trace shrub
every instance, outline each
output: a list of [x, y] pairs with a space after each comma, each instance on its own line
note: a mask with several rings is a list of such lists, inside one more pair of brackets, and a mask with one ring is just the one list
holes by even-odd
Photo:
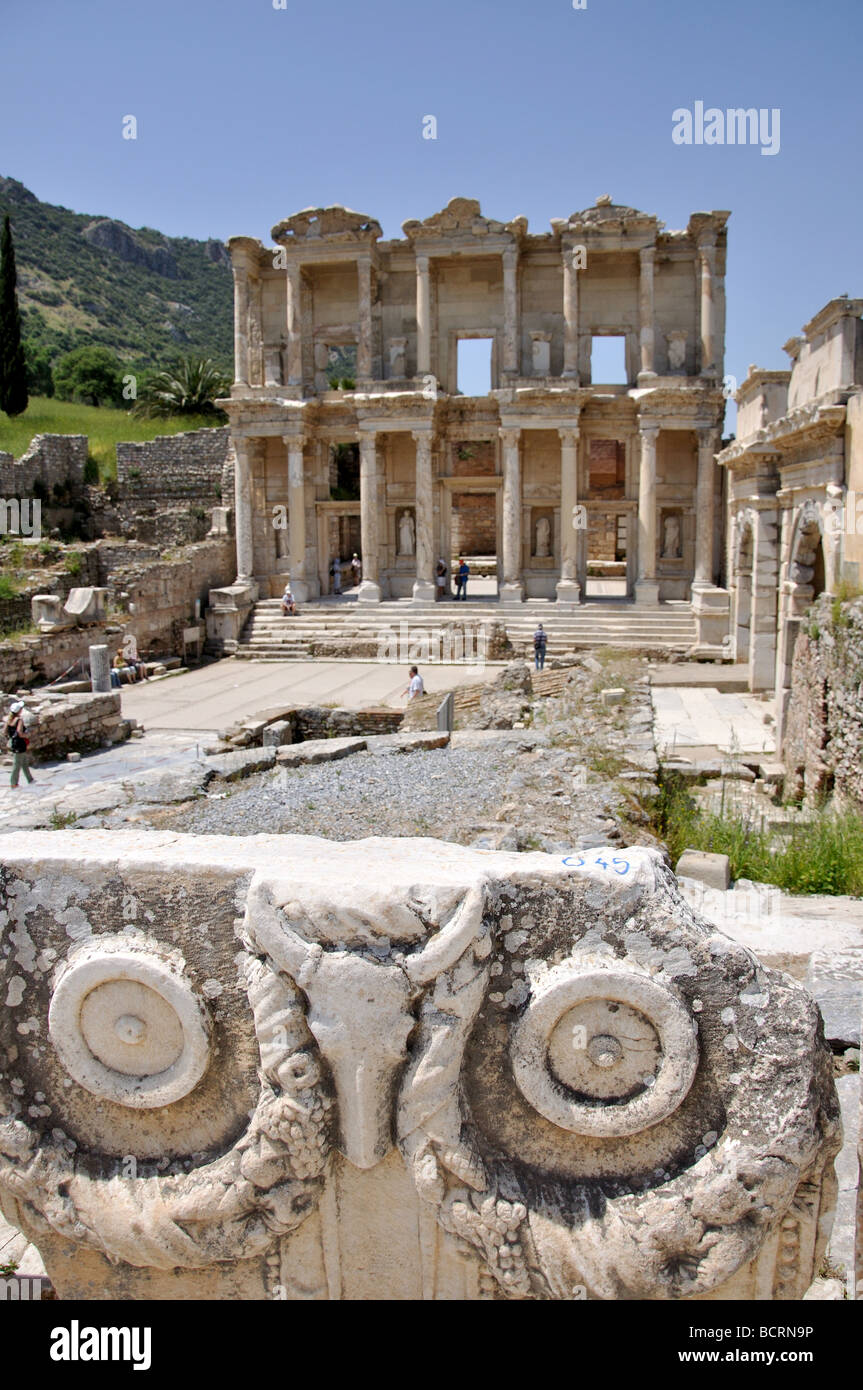
[[81, 572], [83, 568], [83, 558], [78, 551], [72, 550], [67, 553], [64, 559], [65, 570], [72, 576], [78, 576]]

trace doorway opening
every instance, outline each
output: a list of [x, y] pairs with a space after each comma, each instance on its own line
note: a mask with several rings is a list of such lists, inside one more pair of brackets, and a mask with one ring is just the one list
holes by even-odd
[[450, 538], [451, 542], [450, 568], [453, 577], [461, 559], [465, 559], [469, 567], [468, 598], [490, 599], [498, 596], [497, 557], [497, 500], [495, 492], [466, 491], [452, 493]]
[[587, 470], [587, 495], [588, 511], [585, 598], [606, 599], [624, 599], [627, 594], [627, 566], [629, 531], [629, 518], [625, 508], [619, 505], [625, 501], [626, 477], [625, 445], [622, 441], [610, 439], [591, 439], [588, 443]]
[[341, 443], [330, 445], [329, 472], [330, 501], [360, 501], [360, 452], [358, 443]]

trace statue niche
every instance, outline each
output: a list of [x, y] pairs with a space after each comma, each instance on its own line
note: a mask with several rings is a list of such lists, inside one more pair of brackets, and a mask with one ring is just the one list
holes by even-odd
[[415, 552], [415, 524], [412, 511], [407, 509], [402, 511], [398, 523], [398, 541], [397, 552], [399, 556], [413, 556]]

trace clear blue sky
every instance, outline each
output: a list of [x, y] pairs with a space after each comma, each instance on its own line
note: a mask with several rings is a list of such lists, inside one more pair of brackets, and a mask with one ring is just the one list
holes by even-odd
[[[479, 197], [485, 214], [503, 219], [524, 213], [534, 231], [546, 231], [550, 219], [591, 205], [600, 193], [657, 215], [671, 228], [684, 227], [692, 210], [730, 208], [727, 370], [742, 379], [749, 362], [784, 367], [781, 345], [831, 296], [863, 294], [861, 259], [863, 114], [860, 69], [863, 38], [862, 0], [589, 0], [578, 12], [568, 0], [438, 0], [434, 5], [398, 0], [288, 0], [284, 11], [258, 0], [0, 0], [0, 173], [17, 177], [45, 201], [181, 236], [268, 235], [273, 222], [304, 206], [341, 202], [378, 218], [386, 236], [399, 235], [402, 220], [429, 215], [456, 194]], [[671, 140], [672, 112], [700, 100], [713, 107], [781, 108], [781, 150], [765, 157], [757, 146], [677, 146]], [[133, 114], [139, 123], [136, 142], [121, 139], [122, 117]], [[438, 139], [421, 138], [424, 115], [437, 117]]]

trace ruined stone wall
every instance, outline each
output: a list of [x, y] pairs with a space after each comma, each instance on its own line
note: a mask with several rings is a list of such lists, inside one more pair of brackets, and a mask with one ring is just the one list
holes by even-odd
[[117, 493], [116, 514], [119, 534], [163, 547], [194, 543], [203, 540], [210, 530], [212, 508], [224, 502], [230, 507], [233, 491], [233, 452], [228, 427], [200, 429], [171, 436], [159, 436], [148, 443], [118, 443], [117, 448]]
[[69, 752], [101, 747], [106, 742], [119, 742], [129, 737], [130, 727], [121, 715], [121, 695], [119, 691], [107, 693], [80, 693], [26, 701], [26, 707], [32, 718], [29, 729], [30, 751], [32, 755], [44, 758], [59, 758]]
[[0, 451], [0, 497], [32, 497], [41, 489], [49, 496], [56, 488], [79, 492], [84, 483], [84, 468], [88, 454], [88, 438], [83, 435], [65, 435], [43, 434], [35, 436], [26, 452], [16, 461], [11, 453]]
[[83, 659], [86, 665], [90, 645], [105, 643], [110, 647], [118, 645], [123, 633], [119, 626], [72, 629], [53, 634], [35, 635], [16, 642], [0, 642], [0, 690], [11, 691], [40, 682], [50, 681], [57, 678], [76, 662]]
[[839, 800], [863, 808], [863, 597], [841, 604], [824, 596], [814, 605], [796, 643], [793, 661], [791, 693], [782, 751], [786, 769], [785, 793], [790, 796], [803, 797], [810, 803], [833, 791]]
[[394, 733], [398, 731], [404, 717], [403, 711], [384, 708], [377, 709], [369, 708], [360, 710], [342, 709], [328, 709], [323, 706], [298, 707], [293, 713], [293, 717], [298, 740], [307, 740], [331, 737], [345, 737]]
[[140, 651], [180, 654], [182, 650], [182, 629], [193, 621], [195, 601], [200, 599], [202, 612], [206, 605], [209, 591], [231, 580], [235, 566], [234, 542], [230, 537], [224, 536], [186, 547], [178, 558], [153, 563], [153, 551], [145, 547], [141, 553], [128, 547], [127, 563], [115, 564], [116, 557], [127, 559], [122, 549], [110, 544], [105, 553], [112, 558], [103, 571], [103, 584], [108, 590], [108, 600], [119, 605], [123, 594], [128, 594], [128, 599], [121, 602], [134, 604], [135, 612], [125, 620], [126, 630], [135, 634]]

